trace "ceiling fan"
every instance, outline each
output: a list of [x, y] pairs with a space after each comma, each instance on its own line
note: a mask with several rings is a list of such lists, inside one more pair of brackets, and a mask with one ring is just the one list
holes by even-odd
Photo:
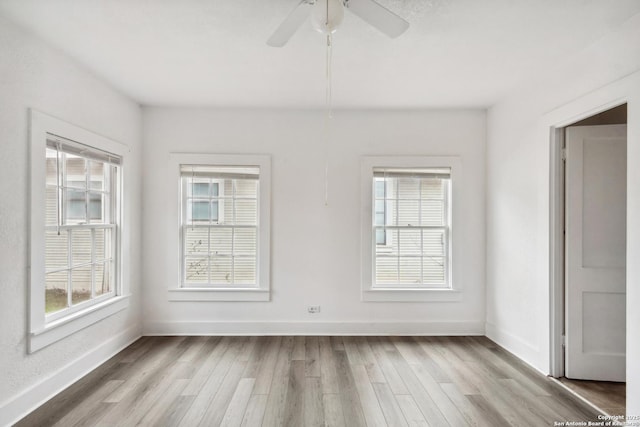
[[394, 13], [372, 0], [302, 0], [280, 25], [267, 41], [268, 46], [281, 47], [285, 45], [310, 14], [314, 28], [322, 33], [330, 34], [336, 31], [343, 19], [345, 8], [390, 37], [395, 38], [408, 29], [409, 23]]

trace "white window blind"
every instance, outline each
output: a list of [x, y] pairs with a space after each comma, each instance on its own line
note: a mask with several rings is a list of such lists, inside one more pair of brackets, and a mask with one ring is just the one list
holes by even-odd
[[180, 164], [182, 203], [181, 225], [182, 271], [182, 287], [258, 287], [259, 189], [260, 168], [252, 166], [206, 165], [196, 165]]
[[73, 155], [90, 160], [94, 160], [102, 163], [120, 166], [122, 162], [122, 158], [121, 157], [99, 149], [87, 146], [87, 145], [77, 142], [52, 134], [47, 134], [47, 147], [54, 150], [59, 150], [71, 155]]
[[373, 201], [372, 218], [374, 246], [374, 287], [450, 288], [449, 260], [450, 246], [450, 168], [373, 168]]

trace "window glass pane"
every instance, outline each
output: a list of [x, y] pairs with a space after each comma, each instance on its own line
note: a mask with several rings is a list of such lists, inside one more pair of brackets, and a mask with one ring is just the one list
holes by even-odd
[[94, 261], [102, 261], [111, 258], [110, 245], [110, 240], [111, 230], [107, 229], [95, 229], [94, 232], [95, 243], [94, 244]]
[[57, 187], [48, 185], [46, 189], [46, 204], [45, 209], [46, 225], [57, 225], [58, 221], [58, 196]]
[[90, 178], [89, 176], [90, 184], [90, 189], [103, 191], [108, 189], [105, 186], [105, 167], [104, 163], [97, 161], [89, 161], [89, 168]]
[[58, 272], [45, 274], [45, 313], [52, 313], [68, 307], [68, 301], [67, 296], [68, 282], [68, 270]]
[[421, 219], [422, 225], [435, 226], [445, 225], [444, 210], [444, 200], [432, 200], [422, 200]]
[[213, 197], [217, 197], [221, 194], [219, 194], [219, 190], [220, 184], [216, 182], [211, 184], [211, 196]]
[[256, 229], [252, 228], [239, 228], [234, 231], [234, 255], [256, 255], [257, 247], [257, 240]]
[[85, 196], [86, 192], [82, 190], [65, 189], [63, 193], [66, 201], [66, 219], [65, 224], [73, 224], [86, 223], [86, 200]]
[[257, 225], [257, 200], [248, 200], [240, 199], [235, 201], [235, 224], [240, 225]]
[[208, 280], [208, 259], [204, 257], [187, 257], [185, 263], [185, 281], [190, 283], [201, 284], [206, 284]]
[[232, 228], [221, 228], [215, 227], [211, 229], [211, 253], [213, 254], [232, 255]]
[[235, 197], [244, 198], [257, 198], [257, 188], [258, 180], [251, 180], [237, 179], [234, 180], [235, 186]]
[[71, 270], [72, 284], [72, 304], [76, 304], [91, 299], [91, 265], [81, 267]]
[[397, 198], [402, 199], [420, 199], [419, 183], [419, 179], [413, 178], [397, 178]]
[[375, 211], [375, 225], [384, 225], [386, 216], [385, 201], [383, 200], [376, 200], [375, 203], [374, 207]]
[[57, 160], [57, 156], [56, 151], [48, 148], [46, 150], [46, 184], [56, 186], [58, 185], [57, 172], [60, 169], [56, 167]]
[[232, 197], [233, 193], [233, 180], [229, 179], [226, 179], [222, 181], [223, 193], [223, 195], [227, 197]]
[[398, 257], [382, 256], [377, 256], [375, 260], [376, 266], [375, 277], [376, 275], [376, 283], [384, 285], [392, 285], [398, 283]]
[[191, 195], [195, 197], [210, 197], [210, 183], [207, 181], [196, 179], [194, 179], [191, 185], [192, 194]]
[[47, 231], [45, 234], [45, 271], [57, 270], [63, 268], [68, 268], [68, 230], [61, 230], [60, 235], [58, 235], [57, 231]]
[[232, 225], [234, 224], [233, 219], [233, 212], [234, 200], [230, 198], [223, 199], [218, 199], [218, 224]]
[[398, 217], [397, 206], [398, 204], [396, 200], [387, 200], [386, 203], [386, 221], [387, 225], [398, 225]]
[[428, 256], [423, 258], [423, 268], [424, 280], [423, 278], [425, 284], [440, 285], [440, 286], [445, 283], [445, 257]]
[[398, 242], [400, 256], [406, 256], [410, 255], [421, 256], [421, 230], [404, 229], [398, 231], [399, 243]]
[[375, 189], [375, 197], [378, 198], [384, 198], [385, 196], [385, 181], [380, 179], [375, 179], [374, 183]]
[[199, 221], [209, 222], [210, 214], [210, 206], [209, 201], [203, 200], [190, 200], [188, 206], [188, 221], [201, 222]]
[[386, 244], [386, 233], [384, 229], [377, 229], [375, 230], [376, 238], [376, 244], [382, 245]]
[[445, 255], [444, 244], [444, 230], [423, 230], [423, 249], [424, 255], [437, 256], [441, 256]]
[[386, 239], [385, 245], [376, 246], [376, 254], [381, 254], [398, 256], [399, 240], [399, 230], [386, 229], [385, 235]]
[[111, 292], [113, 288], [112, 278], [114, 277], [113, 272], [113, 262], [107, 262], [94, 264], [94, 273], [95, 295], [98, 296], [107, 293]]
[[400, 284], [411, 285], [417, 285], [421, 284], [421, 265], [422, 259], [418, 257], [400, 257], [399, 262], [400, 262], [399, 281]]
[[397, 179], [395, 178], [385, 178], [384, 181], [385, 182], [386, 198], [389, 199], [397, 198]]
[[413, 200], [401, 199], [397, 201], [398, 205], [398, 225], [411, 225], [415, 226], [419, 225], [419, 205], [420, 203], [418, 199]]
[[71, 239], [72, 265], [75, 266], [82, 264], [91, 262], [92, 240], [90, 229], [75, 229], [70, 231]]
[[215, 223], [219, 222], [219, 206], [220, 202], [218, 201], [212, 201], [211, 204], [211, 220]]
[[89, 193], [90, 201], [89, 210], [90, 218], [92, 223], [106, 223], [105, 219], [103, 216], [103, 193], [91, 192]]
[[185, 247], [184, 250], [186, 256], [195, 255], [206, 255], [208, 251], [209, 228], [199, 228], [186, 226], [184, 230]]
[[232, 257], [211, 257], [210, 270], [210, 279], [212, 284], [232, 284]]
[[442, 199], [444, 194], [444, 179], [424, 178], [423, 177], [421, 185], [421, 198], [426, 199]]
[[234, 283], [242, 285], [256, 285], [256, 259], [252, 257], [234, 257]]
[[65, 167], [66, 179], [64, 183], [65, 187], [82, 189], [86, 189], [86, 179], [87, 175], [86, 164], [86, 159], [77, 156], [64, 153], [65, 161]]

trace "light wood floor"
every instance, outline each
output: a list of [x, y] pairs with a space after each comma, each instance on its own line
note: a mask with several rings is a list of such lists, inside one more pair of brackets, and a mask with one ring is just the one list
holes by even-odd
[[579, 403], [558, 385], [530, 368], [484, 337], [143, 337], [21, 421], [18, 426], [198, 426], [364, 426], [543, 426], [552, 426], [555, 421], [576, 421], [597, 420], [597, 414]]
[[564, 378], [558, 378], [563, 384], [574, 391], [581, 396], [588, 400], [602, 410], [610, 415], [624, 415], [626, 411], [626, 383], [597, 381], [579, 380]]

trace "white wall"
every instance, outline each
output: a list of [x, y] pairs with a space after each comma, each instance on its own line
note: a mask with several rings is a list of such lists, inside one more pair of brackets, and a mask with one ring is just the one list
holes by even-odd
[[640, 413], [640, 333], [640, 316], [637, 309], [640, 304], [640, 216], [640, 150], [640, 70], [640, 15], [635, 15], [616, 31], [557, 66], [550, 66], [548, 75], [511, 94], [508, 98], [490, 109], [488, 114], [487, 161], [487, 335], [544, 373], [549, 373], [549, 205], [550, 127], [568, 123], [624, 101], [628, 101], [628, 163], [627, 334], [627, 414]]
[[33, 108], [128, 145], [131, 150], [125, 194], [125, 216], [132, 230], [139, 230], [140, 216], [140, 137], [141, 115], [139, 106], [114, 91], [101, 81], [47, 45], [0, 17], [0, 136], [0, 308], [0, 426], [12, 422], [81, 375], [140, 334], [140, 232], [132, 232], [130, 236], [132, 258], [127, 276], [133, 296], [128, 309], [32, 354], [27, 354], [28, 324], [28, 198], [29, 194], [28, 131], [28, 109]]
[[[334, 333], [338, 334], [377, 333], [483, 333], [485, 313], [484, 262], [484, 191], [485, 115], [483, 111], [335, 111], [330, 151], [329, 206], [324, 205], [325, 146], [323, 142], [324, 117], [321, 111], [280, 111], [147, 108], [143, 112], [144, 168], [144, 227], [143, 231], [144, 329], [149, 334], [182, 333]], [[168, 302], [167, 289], [171, 286], [164, 265], [178, 262], [166, 248], [167, 236], [177, 226], [167, 222], [165, 205], [178, 202], [167, 198], [165, 191], [173, 177], [166, 174], [169, 152], [251, 153], [272, 155], [272, 297], [270, 302]], [[360, 302], [360, 160], [363, 155], [454, 155], [462, 158], [464, 200], [468, 203], [462, 223], [457, 225], [465, 243], [463, 264], [463, 300], [459, 302], [403, 303]], [[321, 313], [313, 315], [306, 313], [306, 305], [322, 305]]]

